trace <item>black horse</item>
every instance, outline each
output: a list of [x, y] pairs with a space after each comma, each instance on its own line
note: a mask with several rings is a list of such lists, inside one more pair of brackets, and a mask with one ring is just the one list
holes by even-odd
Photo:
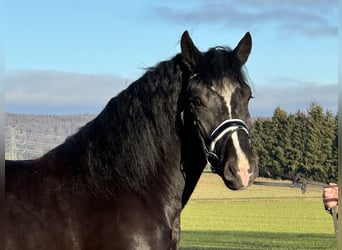
[[187, 31], [181, 37], [181, 53], [169, 60], [160, 63], [155, 67], [148, 69], [143, 76], [110, 101], [100, 114], [63, 143], [36, 160], [20, 161], [6, 161], [5, 189], [6, 193], [6, 238], [5, 249], [53, 249], [179, 249], [180, 214], [194, 189], [205, 166], [209, 162], [214, 172], [220, 175], [228, 188], [234, 190], [243, 189], [250, 185], [258, 174], [256, 158], [252, 151], [249, 131], [250, 119], [248, 108], [248, 102], [251, 97], [251, 90], [245, 79], [242, 69], [251, 51], [251, 38], [248, 32], [234, 50], [217, 46], [203, 53], [196, 49]]

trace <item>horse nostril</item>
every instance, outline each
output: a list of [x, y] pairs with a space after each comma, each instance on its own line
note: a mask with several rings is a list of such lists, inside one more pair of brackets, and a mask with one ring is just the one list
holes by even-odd
[[233, 162], [228, 162], [226, 165], [224, 172], [224, 175], [227, 180], [233, 181], [237, 179], [238, 177], [238, 170], [237, 165]]
[[233, 169], [235, 169], [230, 165], [232, 164], [228, 163], [227, 164], [224, 170], [224, 177], [228, 180], [230, 180], [234, 178], [235, 176]]

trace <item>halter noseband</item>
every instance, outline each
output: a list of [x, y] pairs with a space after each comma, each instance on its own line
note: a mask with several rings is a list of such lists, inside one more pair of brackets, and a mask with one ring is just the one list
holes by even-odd
[[[214, 129], [212, 133], [208, 136], [206, 132], [202, 123], [194, 111], [193, 104], [190, 104], [190, 112], [193, 117], [194, 126], [195, 125], [199, 134], [200, 139], [202, 143], [202, 146], [206, 155], [207, 161], [210, 163], [212, 172], [220, 174], [223, 170], [221, 161], [217, 155], [214, 151], [216, 143], [224, 136], [226, 135], [230, 138], [234, 132], [241, 130], [245, 132], [250, 139], [250, 134], [249, 129], [245, 122], [240, 119], [229, 119], [225, 120]], [[209, 149], [207, 146], [208, 143]]]

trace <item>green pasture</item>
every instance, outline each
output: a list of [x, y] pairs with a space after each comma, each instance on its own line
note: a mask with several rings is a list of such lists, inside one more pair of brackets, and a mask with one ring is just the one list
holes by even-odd
[[232, 191], [227, 189], [219, 177], [213, 174], [204, 173], [201, 178], [189, 202], [182, 213], [181, 222], [181, 250], [222, 249], [307, 249], [336, 249], [336, 245], [332, 217], [324, 211], [321, 197], [323, 188], [308, 186], [306, 194], [302, 194], [298, 188], [259, 186], [255, 185], [245, 190], [239, 191]]

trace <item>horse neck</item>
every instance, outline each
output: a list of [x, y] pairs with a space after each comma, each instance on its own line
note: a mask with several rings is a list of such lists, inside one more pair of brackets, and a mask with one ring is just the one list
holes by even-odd
[[143, 77], [110, 101], [102, 112], [92, 121], [79, 131], [74, 139], [80, 152], [83, 156], [82, 167], [87, 173], [88, 185], [95, 187], [98, 193], [117, 193], [128, 189], [140, 194], [151, 189], [151, 185], [158, 186], [159, 190], [167, 196], [178, 194], [184, 185], [180, 171], [180, 140], [177, 134], [176, 120], [178, 104], [177, 104], [182, 85], [181, 78], [175, 79], [170, 79], [168, 83], [158, 83], [163, 86], [149, 85]]

